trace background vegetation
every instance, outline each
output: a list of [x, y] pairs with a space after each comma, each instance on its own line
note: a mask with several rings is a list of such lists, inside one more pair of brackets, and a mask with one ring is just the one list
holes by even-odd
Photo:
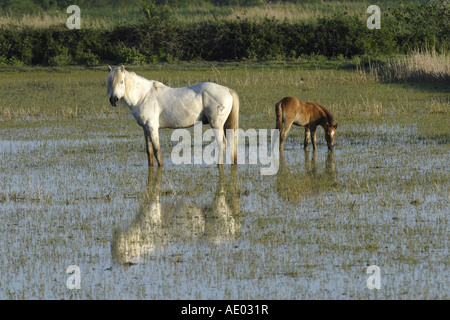
[[[309, 1], [285, 1], [274, 4], [261, 0], [237, 1], [204, 1], [146, 0], [134, 1], [12, 0], [2, 2], [3, 13], [0, 19], [0, 65], [50, 65], [54, 66], [77, 64], [92, 66], [102, 63], [121, 63], [132, 64], [185, 61], [276, 60], [296, 60], [314, 56], [321, 56], [338, 58], [361, 57], [362, 62], [372, 61], [388, 55], [408, 53], [415, 49], [436, 50], [438, 54], [448, 52], [450, 31], [449, 22], [450, 5], [448, 0], [414, 1], [408, 3], [379, 1], [382, 8], [382, 29], [372, 31], [366, 27], [366, 21], [369, 16], [365, 11], [368, 5], [363, 1], [349, 1], [341, 3]], [[82, 26], [80, 30], [70, 30], [65, 26], [69, 14], [64, 13], [68, 5], [77, 3], [82, 9]]]

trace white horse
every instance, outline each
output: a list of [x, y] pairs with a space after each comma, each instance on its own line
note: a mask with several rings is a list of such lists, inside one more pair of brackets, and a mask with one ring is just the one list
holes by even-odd
[[[225, 129], [238, 129], [239, 105], [238, 96], [234, 90], [214, 83], [207, 82], [181, 88], [172, 88], [165, 85], [160, 82], [146, 79], [132, 72], [126, 71], [123, 65], [113, 70], [109, 65], [109, 74], [107, 78], [107, 88], [111, 105], [116, 106], [118, 101], [122, 100], [131, 110], [137, 122], [143, 129], [145, 136], [149, 167], [154, 165], [153, 153], [154, 153], [159, 166], [163, 167], [159, 139], [159, 128], [186, 128], [194, 125], [195, 121], [201, 121], [205, 124], [209, 123], [214, 130], [219, 148], [218, 164], [223, 164], [223, 154], [226, 146]], [[237, 164], [237, 132], [234, 130], [234, 160]]]

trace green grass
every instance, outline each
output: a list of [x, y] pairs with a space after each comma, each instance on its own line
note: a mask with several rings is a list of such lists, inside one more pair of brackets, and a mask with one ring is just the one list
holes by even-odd
[[[445, 83], [384, 83], [372, 74], [357, 70], [339, 69], [339, 62], [333, 63], [328, 70], [326, 63], [303, 62], [248, 63], [241, 65], [237, 63], [215, 63], [166, 65], [128, 68], [150, 79], [154, 79], [174, 87], [186, 86], [205, 81], [213, 81], [231, 87], [239, 93], [242, 105], [241, 112], [244, 117], [252, 116], [251, 127], [261, 120], [260, 125], [269, 128], [273, 126], [273, 105], [286, 95], [293, 95], [304, 101], [316, 101], [329, 107], [337, 117], [345, 121], [365, 123], [373, 122], [378, 123], [392, 120], [400, 126], [424, 117], [438, 120], [432, 131], [448, 132], [445, 125], [448, 115], [448, 90]], [[104, 66], [97, 69], [85, 70], [77, 68], [62, 69], [58, 72], [48, 72], [52, 68], [20, 69], [27, 72], [9, 72], [5, 68], [0, 83], [0, 88], [9, 94], [4, 97], [0, 112], [0, 118], [4, 120], [21, 119], [34, 119], [100, 117], [114, 116], [128, 112], [124, 107], [110, 108], [105, 87], [107, 73]]]

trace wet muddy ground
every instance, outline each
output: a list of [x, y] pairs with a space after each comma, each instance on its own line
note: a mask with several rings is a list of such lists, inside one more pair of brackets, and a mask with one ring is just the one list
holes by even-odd
[[[112, 133], [109, 129], [117, 121], [111, 120], [109, 125], [84, 139], [68, 139], [61, 128], [49, 126], [34, 129], [38, 132], [52, 132], [50, 139], [36, 133], [37, 139], [6, 139], [1, 141], [1, 257], [1, 297], [6, 298], [42, 298], [49, 299], [72, 298], [220, 299], [399, 298], [448, 298], [449, 287], [448, 222], [448, 180], [449, 146], [433, 143], [409, 144], [401, 136], [386, 143], [381, 137], [371, 136], [369, 142], [340, 140], [334, 152], [328, 152], [323, 142], [317, 152], [304, 151], [298, 142], [299, 137], [288, 139], [278, 174], [271, 176], [260, 176], [260, 165], [225, 166], [221, 171], [214, 165], [172, 166], [168, 147], [164, 153], [166, 165], [162, 170], [146, 166], [143, 138], [130, 121], [129, 129]], [[378, 265], [381, 270], [381, 290], [369, 290], [366, 285], [368, 265]], [[68, 290], [66, 268], [77, 264], [81, 271], [81, 290]], [[65, 129], [82, 130], [82, 123], [69, 123]], [[8, 129], [6, 136], [17, 136], [13, 129]], [[163, 137], [168, 143], [170, 130]]]

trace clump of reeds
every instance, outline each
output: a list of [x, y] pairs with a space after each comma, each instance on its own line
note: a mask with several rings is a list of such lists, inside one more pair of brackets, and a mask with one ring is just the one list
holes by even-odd
[[415, 50], [406, 56], [401, 58], [390, 60], [378, 67], [378, 74], [384, 79], [390, 81], [450, 81], [450, 55], [446, 53], [437, 53], [434, 48], [431, 50]]
[[314, 20], [324, 15], [319, 9], [315, 9], [307, 6], [303, 6], [290, 4], [277, 5], [267, 4], [265, 6], [245, 7], [240, 7], [232, 8], [232, 15], [227, 18], [230, 20], [234, 20], [240, 18], [248, 18], [252, 20], [257, 21], [262, 20], [268, 17], [271, 18], [275, 18], [281, 21], [287, 21], [294, 22], [303, 21]]

